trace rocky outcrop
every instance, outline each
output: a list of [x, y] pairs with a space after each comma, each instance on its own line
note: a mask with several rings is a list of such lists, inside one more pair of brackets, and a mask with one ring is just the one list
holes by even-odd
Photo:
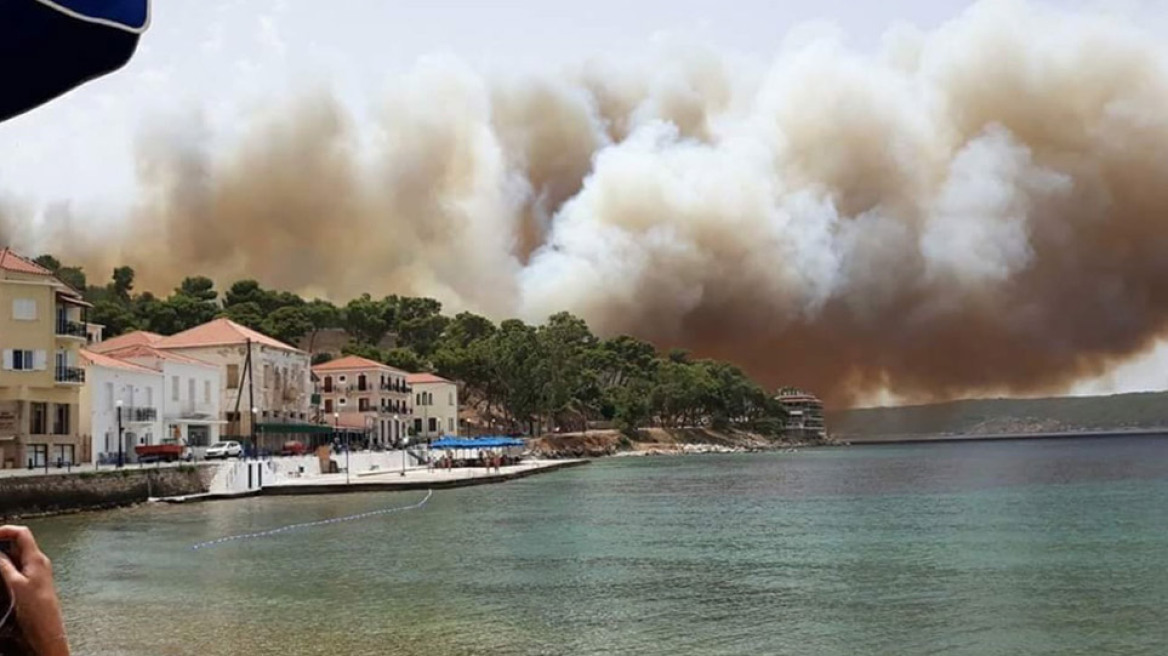
[[771, 439], [757, 434], [742, 432], [723, 432], [706, 429], [655, 429], [640, 430], [634, 439], [615, 430], [593, 431], [582, 433], [547, 435], [529, 441], [528, 450], [537, 457], [552, 459], [573, 458], [594, 458], [626, 454], [681, 454], [742, 452], [775, 450], [805, 445], [801, 443]]

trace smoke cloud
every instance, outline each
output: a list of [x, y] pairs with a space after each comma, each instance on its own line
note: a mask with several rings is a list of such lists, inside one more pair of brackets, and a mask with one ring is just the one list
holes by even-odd
[[237, 148], [217, 152], [197, 116], [143, 136], [139, 149], [140, 197], [121, 231], [101, 245], [64, 244], [62, 254], [95, 272], [125, 261], [137, 267], [147, 286], [163, 291], [194, 271], [225, 281], [244, 277], [341, 301], [362, 292], [434, 295], [453, 309], [539, 320], [560, 309], [579, 313], [604, 334], [626, 333], [737, 362], [765, 382], [802, 384], [840, 405], [879, 389], [913, 401], [977, 394], [1057, 391], [1149, 348], [1168, 328], [1168, 81], [1164, 48], [1132, 24], [1011, 1], [989, 0], [935, 31], [892, 30], [878, 56], [858, 54], [831, 37], [791, 40], [771, 62], [743, 62], [706, 49], [669, 45], [642, 63], [593, 61], [558, 76], [502, 80], [486, 78], [456, 60], [426, 60], [392, 86], [372, 128], [359, 124], [327, 94], [307, 94], [246, 130]]

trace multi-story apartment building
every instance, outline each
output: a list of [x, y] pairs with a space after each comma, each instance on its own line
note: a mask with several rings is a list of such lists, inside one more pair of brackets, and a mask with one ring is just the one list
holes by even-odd
[[349, 428], [364, 429], [370, 436], [371, 446], [391, 447], [398, 444], [406, 436], [411, 414], [411, 390], [406, 381], [408, 373], [372, 360], [355, 356], [346, 356], [313, 367], [321, 400], [322, 420]]
[[83, 462], [89, 459], [89, 445], [82, 440], [79, 430], [79, 393], [84, 380], [84, 370], [80, 365], [79, 350], [87, 341], [86, 321], [88, 305], [77, 292], [55, 278], [50, 271], [8, 249], [0, 249], [0, 349], [3, 355], [0, 370], [0, 468], [43, 466], [48, 463]]
[[459, 434], [459, 401], [458, 387], [456, 383], [429, 373], [409, 374], [406, 380], [412, 389], [414, 399], [413, 430], [414, 435], [423, 440], [434, 440], [446, 435], [455, 436]]

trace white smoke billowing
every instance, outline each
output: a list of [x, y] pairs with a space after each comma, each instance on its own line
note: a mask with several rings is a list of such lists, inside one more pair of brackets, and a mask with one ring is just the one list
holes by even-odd
[[429, 59], [391, 87], [374, 132], [356, 128], [332, 99], [309, 95], [249, 136], [233, 153], [209, 154], [186, 134], [154, 140], [141, 157], [143, 193], [128, 229], [147, 236], [68, 253], [95, 268], [126, 260], [157, 288], [195, 270], [225, 281], [243, 277], [340, 300], [362, 292], [429, 294], [458, 309], [538, 320], [563, 309], [579, 313], [605, 334], [625, 332], [738, 362], [768, 382], [803, 384], [839, 403], [880, 388], [905, 398], [942, 398], [965, 393], [1057, 390], [1148, 347], [1168, 325], [1168, 80], [1163, 47], [1133, 25], [1009, 0], [986, 0], [933, 33], [902, 27], [890, 31], [878, 56], [853, 53], [829, 34], [791, 36], [772, 62], [742, 62], [706, 49], [669, 44], [647, 62], [592, 61], [558, 78], [491, 80], [459, 62]]

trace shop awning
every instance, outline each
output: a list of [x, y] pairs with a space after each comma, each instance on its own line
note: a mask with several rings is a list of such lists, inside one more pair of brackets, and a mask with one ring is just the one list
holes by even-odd
[[515, 447], [525, 446], [525, 442], [520, 439], [504, 437], [461, 438], [454, 437], [443, 437], [430, 444], [431, 449], [447, 450], [458, 449], [485, 449]]

